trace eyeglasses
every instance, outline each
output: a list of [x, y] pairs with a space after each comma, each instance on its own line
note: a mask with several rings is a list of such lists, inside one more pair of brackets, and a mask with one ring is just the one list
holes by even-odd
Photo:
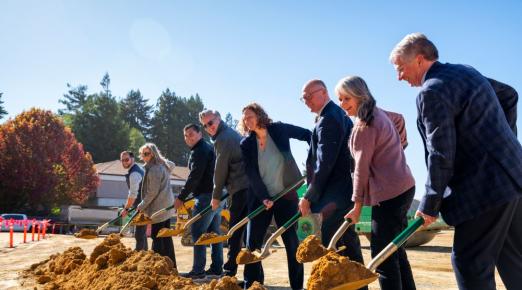
[[122, 161], [120, 162], [129, 162], [130, 160], [130, 158], [125, 158], [120, 160]]
[[143, 152], [139, 154], [142, 156], [147, 157], [151, 155], [151, 152]]
[[316, 90], [302, 96], [300, 99], [301, 102], [305, 102], [310, 100], [315, 93], [320, 91], [324, 89], [322, 88], [320, 88]]
[[203, 127], [204, 129], [208, 129], [210, 126], [214, 125], [215, 121], [215, 118], [212, 119], [208, 122], [205, 124], [203, 124]]

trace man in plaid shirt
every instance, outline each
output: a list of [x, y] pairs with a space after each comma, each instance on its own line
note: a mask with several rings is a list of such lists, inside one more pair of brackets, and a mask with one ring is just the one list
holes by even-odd
[[390, 58], [398, 73], [399, 80], [406, 80], [411, 86], [422, 87], [417, 97], [418, 120], [417, 124], [424, 143], [428, 173], [426, 191], [416, 215], [424, 217], [426, 226], [434, 221], [440, 212], [447, 223], [455, 227], [452, 261], [459, 289], [496, 289], [494, 271], [496, 266], [507, 289], [520, 289], [522, 282], [522, 148], [508, 122], [493, 88], [490, 82], [471, 66], [438, 63], [438, 51], [434, 44], [422, 34], [415, 33], [406, 36], [392, 51]]

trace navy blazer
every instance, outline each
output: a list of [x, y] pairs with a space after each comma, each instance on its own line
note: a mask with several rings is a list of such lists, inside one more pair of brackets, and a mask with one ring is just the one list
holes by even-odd
[[351, 133], [353, 123], [342, 109], [332, 101], [329, 101], [322, 111], [318, 119], [312, 135], [312, 140], [306, 164], [307, 166], [307, 180], [308, 188], [305, 196], [311, 203], [311, 208], [313, 212], [322, 212], [324, 207], [328, 205], [328, 210], [340, 209], [345, 210], [354, 205], [351, 199], [353, 187], [352, 180], [350, 173], [352, 159], [348, 147], [348, 139]]
[[[495, 92], [488, 80], [472, 67], [461, 65], [435, 63], [428, 71], [417, 100], [418, 118], [417, 124], [427, 153], [426, 160], [428, 171], [428, 179], [426, 185], [426, 192], [418, 209], [425, 213], [435, 217], [440, 211], [447, 224], [455, 225], [478, 216], [488, 210], [522, 196], [522, 147], [507, 122]], [[449, 197], [443, 198], [444, 192], [450, 193]]]
[[[302, 176], [291, 152], [290, 143], [290, 138], [301, 140], [310, 143], [311, 135], [311, 131], [300, 127], [284, 123], [279, 122], [268, 124], [267, 129], [268, 133], [283, 156], [285, 163], [285, 170], [283, 180], [285, 188], [292, 185]], [[260, 175], [258, 161], [258, 146], [255, 132], [251, 132], [247, 137], [243, 138], [240, 145], [245, 162], [245, 170], [250, 182], [250, 187], [251, 191], [259, 201], [270, 198], [268, 191]], [[285, 198], [297, 200], [297, 194], [295, 190], [285, 195]]]
[[516, 122], [517, 118], [517, 110], [518, 94], [516, 90], [510, 86], [501, 82], [488, 78], [488, 80], [492, 86], [498, 98], [503, 111], [505, 115], [507, 121], [512, 131], [517, 134]]

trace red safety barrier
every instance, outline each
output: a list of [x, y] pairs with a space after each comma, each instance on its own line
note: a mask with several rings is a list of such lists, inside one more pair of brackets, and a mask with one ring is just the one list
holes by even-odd
[[27, 227], [27, 223], [24, 223], [23, 238], [23, 243], [26, 243]]
[[35, 219], [33, 219], [32, 224], [32, 240], [34, 243], [35, 229], [35, 225], [36, 227], [35, 223]]
[[13, 237], [14, 227], [12, 223], [11, 223], [9, 227], [10, 232], [9, 247], [12, 248], [13, 248]]
[[54, 236], [55, 232], [55, 225], [57, 225], [53, 223], [52, 227], [52, 231], [51, 235]]
[[43, 239], [45, 239], [47, 227], [47, 220], [44, 220], [43, 225]]
[[40, 223], [37, 223], [38, 232], [37, 237], [37, 241], [40, 241], [41, 230], [41, 226]]

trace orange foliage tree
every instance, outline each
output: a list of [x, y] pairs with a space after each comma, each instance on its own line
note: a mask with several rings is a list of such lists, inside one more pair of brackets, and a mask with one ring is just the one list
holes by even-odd
[[35, 212], [47, 211], [52, 207], [73, 202], [77, 204], [84, 203], [96, 190], [99, 180], [90, 154], [85, 152], [81, 143], [77, 141], [69, 128], [64, 126], [62, 120], [51, 112], [33, 108], [9, 120], [0, 126], [0, 212], [26, 211]]

